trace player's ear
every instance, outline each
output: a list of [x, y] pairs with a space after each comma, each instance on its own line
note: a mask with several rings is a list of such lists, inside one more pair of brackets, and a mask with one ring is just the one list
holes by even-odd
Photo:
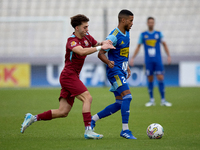
[[122, 21], [124, 24], [126, 20], [123, 16]]
[[75, 29], [76, 30], [78, 31], [79, 30], [79, 26], [76, 26]]

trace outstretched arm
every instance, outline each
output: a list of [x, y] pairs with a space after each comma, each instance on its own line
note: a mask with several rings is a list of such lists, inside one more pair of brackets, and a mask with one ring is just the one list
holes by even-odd
[[110, 40], [107, 40], [103, 41], [101, 43], [99, 42], [97, 42], [97, 44], [93, 47], [100, 46], [107, 43], [108, 44], [112, 44], [114, 43]]
[[141, 44], [138, 44], [133, 55], [130, 60], [130, 66], [133, 66], [134, 64], [134, 60], [138, 53], [140, 49]]
[[168, 64], [172, 63], [171, 62], [171, 58], [168, 47], [166, 43], [166, 42], [163, 41], [162, 43], [165, 51], [168, 57], [167, 60]]
[[102, 43], [102, 46], [100, 46], [89, 48], [84, 48], [81, 46], [77, 46], [72, 49], [72, 51], [82, 56], [88, 55], [93, 53], [97, 51], [109, 49], [115, 49], [115, 47], [109, 42], [106, 42]]

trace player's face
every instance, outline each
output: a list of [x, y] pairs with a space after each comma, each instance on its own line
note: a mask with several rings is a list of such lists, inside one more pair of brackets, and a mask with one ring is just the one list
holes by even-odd
[[81, 22], [83, 23], [79, 26], [78, 27], [78, 31], [81, 37], [84, 37], [88, 31], [88, 25], [89, 27], [88, 22]]
[[125, 26], [124, 26], [126, 31], [129, 31], [131, 28], [133, 24], [134, 16], [131, 16], [127, 17], [127, 18], [125, 22]]
[[149, 29], [149, 30], [153, 30], [154, 26], [154, 20], [153, 19], [149, 19], [147, 23], [147, 25]]

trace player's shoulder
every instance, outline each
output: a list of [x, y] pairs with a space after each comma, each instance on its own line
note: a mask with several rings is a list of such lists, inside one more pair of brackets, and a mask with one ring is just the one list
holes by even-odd
[[70, 38], [76, 38], [74, 31], [69, 37]]
[[67, 42], [67, 46], [71, 47], [69, 46], [73, 47], [76, 46], [79, 42], [77, 37], [73, 34], [72, 35], [68, 37]]
[[143, 30], [145, 31], [141, 32], [141, 35], [148, 34], [148, 31], [147, 30]]
[[155, 30], [155, 33], [161, 33], [161, 31], [159, 30]]
[[117, 35], [119, 32], [120, 31], [116, 28], [112, 30], [110, 34], [110, 35], [114, 36], [118, 36]]
[[68, 38], [68, 41], [75, 40], [79, 39], [73, 34], [75, 33], [71, 34]]

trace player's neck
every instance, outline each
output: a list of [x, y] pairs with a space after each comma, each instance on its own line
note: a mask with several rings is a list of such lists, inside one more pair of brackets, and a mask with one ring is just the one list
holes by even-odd
[[153, 27], [152, 29], [147, 29], [150, 31], [148, 32], [153, 32], [154, 31]]
[[123, 26], [118, 25], [118, 29], [124, 34], [126, 34], [126, 32]]
[[80, 39], [84, 38], [80, 35], [80, 34], [75, 31], [74, 34], [74, 35]]

